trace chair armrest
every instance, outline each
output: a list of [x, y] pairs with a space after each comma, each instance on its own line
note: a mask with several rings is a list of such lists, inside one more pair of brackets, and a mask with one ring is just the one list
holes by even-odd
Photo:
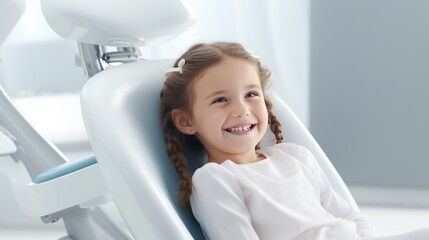
[[30, 183], [25, 190], [27, 197], [27, 206], [31, 206], [32, 212], [34, 215], [43, 216], [63, 210], [77, 205], [81, 205], [108, 194], [108, 191], [100, 171], [98, 164], [93, 164], [71, 173], [40, 183]]
[[85, 157], [64, 163], [60, 165], [47, 170], [36, 176], [33, 182], [38, 184], [57, 178], [71, 173], [97, 163], [96, 159], [94, 155], [95, 154], [92, 154]]

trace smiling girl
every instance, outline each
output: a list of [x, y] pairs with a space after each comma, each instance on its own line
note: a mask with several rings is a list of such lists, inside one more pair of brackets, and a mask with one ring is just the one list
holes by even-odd
[[[196, 44], [183, 54], [166, 74], [166, 79], [161, 94], [161, 117], [168, 154], [181, 178], [179, 201], [185, 205], [189, 202], [194, 215], [209, 239], [239, 240], [244, 239], [306, 239], [310, 240], [335, 239], [343, 240], [362, 239], [429, 239], [429, 231], [424, 229], [400, 235], [384, 237], [375, 237], [376, 231], [365, 216], [355, 210], [333, 190], [327, 178], [314, 157], [305, 147], [290, 143], [282, 143], [281, 125], [272, 111], [272, 104], [265, 92], [270, 80], [270, 71], [262, 66], [258, 58], [252, 55], [237, 43], [220, 42], [211, 44]], [[188, 164], [184, 149], [189, 139], [193, 139], [207, 151], [208, 162], [196, 170], [192, 176], [188, 169]], [[277, 143], [269, 148], [259, 149], [259, 144], [269, 125]]]

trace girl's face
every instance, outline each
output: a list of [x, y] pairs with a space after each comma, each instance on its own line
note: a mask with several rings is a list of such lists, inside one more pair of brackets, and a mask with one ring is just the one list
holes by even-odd
[[255, 147], [266, 132], [268, 121], [268, 114], [261, 85], [257, 71], [254, 65], [244, 60], [229, 57], [225, 57], [223, 61], [216, 65], [204, 71], [200, 77], [196, 79], [192, 89], [195, 97], [192, 106], [192, 116], [191, 125], [196, 136], [206, 148], [208, 153], [209, 161], [220, 163], [227, 159], [230, 159], [238, 164], [252, 162], [257, 160], [255, 151]]

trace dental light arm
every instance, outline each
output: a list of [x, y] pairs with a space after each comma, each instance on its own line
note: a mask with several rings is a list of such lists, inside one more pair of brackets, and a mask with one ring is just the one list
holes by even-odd
[[[77, 0], [73, 1], [67, 0], [41, 0], [42, 9], [47, 22], [56, 33], [65, 38], [79, 42], [79, 50], [82, 60], [82, 65], [88, 78], [109, 67], [110, 62], [119, 62], [123, 63], [138, 60], [141, 56], [138, 46], [144, 46], [166, 42], [191, 27], [195, 21], [195, 16], [186, 2], [182, 0], [159, 0], [155, 1], [147, 0], [140, 1], [102, 0]], [[105, 46], [115, 46], [120, 48], [115, 52], [107, 52]]]
[[17, 149], [16, 146], [10, 138], [5, 135], [1, 130], [0, 132], [0, 156], [5, 155], [7, 155], [15, 153]]

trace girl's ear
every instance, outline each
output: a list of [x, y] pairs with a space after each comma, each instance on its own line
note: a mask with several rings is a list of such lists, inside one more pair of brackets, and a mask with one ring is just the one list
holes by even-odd
[[186, 112], [182, 110], [177, 109], [173, 109], [171, 113], [172, 119], [177, 129], [184, 134], [190, 135], [194, 135], [196, 132], [194, 128], [193, 127], [192, 122], [190, 118]]

